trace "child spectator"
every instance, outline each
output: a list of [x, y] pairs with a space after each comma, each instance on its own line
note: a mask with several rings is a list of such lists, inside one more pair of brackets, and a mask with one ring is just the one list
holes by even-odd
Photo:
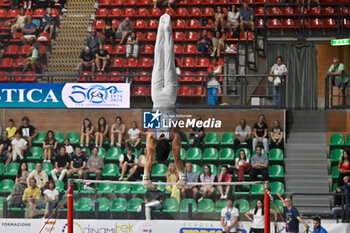
[[221, 33], [219, 31], [215, 31], [214, 36], [212, 39], [213, 49], [213, 53], [212, 51], [211, 57], [214, 57], [216, 53], [217, 58], [218, 57], [220, 57], [221, 51], [223, 51], [225, 47], [224, 40], [222, 37]]
[[71, 160], [70, 169], [67, 174], [68, 177], [70, 177], [74, 174], [77, 173], [80, 180], [83, 176], [83, 172], [86, 167], [87, 160], [86, 156], [82, 155], [81, 149], [80, 147], [76, 147], [75, 150], [75, 155]]
[[253, 129], [254, 130], [253, 133], [254, 136], [253, 141], [253, 150], [255, 150], [255, 149], [258, 144], [258, 143], [262, 143], [267, 153], [269, 152], [268, 139], [268, 127], [266, 123], [265, 122], [265, 116], [262, 114], [258, 116], [258, 122], [254, 124]]
[[24, 27], [25, 23], [25, 20], [27, 16], [25, 14], [25, 10], [22, 8], [19, 9], [19, 14], [12, 20], [14, 23], [11, 27], [11, 32], [12, 34], [18, 31], [22, 31]]
[[124, 139], [125, 135], [125, 133], [126, 129], [125, 124], [122, 123], [122, 118], [119, 116], [118, 115], [115, 119], [115, 123], [111, 125], [111, 147], [114, 146], [115, 141], [117, 138], [117, 147], [121, 147], [122, 140]]
[[2, 134], [2, 138], [0, 140], [0, 156], [4, 156], [6, 160], [4, 167], [6, 169], [8, 165], [11, 161], [12, 157], [11, 150], [12, 150], [11, 145], [11, 141], [8, 137], [8, 134], [6, 130], [4, 130]]
[[129, 142], [130, 142], [132, 146], [136, 148], [140, 143], [141, 141], [140, 135], [140, 131], [137, 127], [137, 124], [134, 120], [131, 125], [131, 127], [128, 131], [129, 138], [125, 140], [125, 146], [128, 146]]
[[249, 160], [246, 156], [246, 154], [244, 150], [242, 150], [239, 152], [239, 156], [240, 157], [236, 158], [235, 165], [236, 172], [238, 176], [238, 181], [244, 181], [244, 174], [249, 174], [250, 166]]
[[15, 123], [13, 119], [9, 119], [9, 125], [6, 129], [6, 130], [8, 133], [8, 138], [10, 138], [12, 140], [14, 137], [14, 135], [17, 130], [16, 126], [15, 128]]
[[74, 151], [72, 146], [70, 144], [70, 139], [66, 138], [65, 141], [65, 150], [67, 154], [71, 157], [73, 153], [73, 151]]
[[32, 218], [33, 215], [33, 211], [36, 209], [36, 205], [40, 206], [41, 191], [40, 188], [37, 187], [37, 183], [35, 179], [34, 178], [30, 178], [29, 184], [28, 188], [25, 189], [22, 197], [22, 201], [28, 204], [29, 208], [29, 214]]
[[83, 147], [84, 145], [83, 143], [85, 142], [85, 146], [88, 147], [91, 139], [93, 138], [94, 127], [91, 122], [89, 118], [85, 118], [83, 121], [83, 124], [81, 128], [80, 145], [80, 147]]
[[36, 162], [36, 169], [31, 172], [28, 176], [27, 178], [27, 182], [28, 188], [30, 185], [30, 179], [32, 179], [32, 178], [36, 180], [36, 185], [43, 191], [46, 185], [48, 180], [48, 174], [47, 176], [46, 172], [42, 171], [42, 164], [38, 162], [37, 164]]
[[25, 116], [22, 119], [22, 126], [20, 126], [18, 130], [23, 138], [27, 140], [29, 149], [32, 147], [32, 142], [36, 137], [38, 134], [38, 133], [37, 129], [33, 126], [29, 124], [29, 118]]
[[24, 150], [26, 150], [28, 148], [27, 143], [27, 141], [22, 138], [21, 139], [21, 135], [19, 131], [16, 131], [15, 136], [11, 143], [12, 151], [12, 159], [14, 163], [17, 159], [17, 156], [19, 156], [20, 160], [23, 160], [24, 158]]
[[[128, 151], [126, 155], [122, 154], [119, 159], [119, 167], [121, 171], [121, 175], [119, 179], [120, 181], [123, 180], [127, 180], [136, 172], [137, 168], [138, 159], [134, 156], [135, 148], [131, 146], [129, 146], [128, 149]], [[126, 178], [124, 178], [125, 173], [129, 173], [129, 176]]]
[[[100, 44], [99, 47], [98, 51], [95, 54], [95, 61], [97, 69], [97, 71], [105, 71], [105, 69], [109, 63], [110, 61], [110, 55], [107, 50], [106, 51], [103, 44]], [[102, 69], [101, 66], [101, 60], [102, 62]]]
[[87, 163], [87, 169], [85, 170], [83, 175], [84, 179], [88, 179], [90, 174], [92, 173], [96, 174], [96, 180], [101, 180], [102, 178], [102, 174], [104, 165], [103, 158], [98, 155], [98, 148], [96, 147], [94, 147], [92, 151], [92, 155], [93, 154], [88, 160]]
[[[168, 169], [166, 173], [166, 182], [171, 183], [175, 183], [178, 181], [179, 177], [179, 175], [177, 171], [176, 170], [175, 164], [172, 162], [170, 162], [168, 166]], [[178, 185], [168, 185], [165, 187], [167, 191], [171, 192], [171, 198], [172, 198], [176, 199], [180, 204], [180, 197], [181, 199], [180, 193], [180, 189], [176, 186]]]
[[238, 12], [235, 4], [232, 4], [232, 10], [228, 12], [227, 19], [227, 27], [230, 32], [232, 32], [232, 28], [233, 28], [235, 32], [238, 28], [239, 22], [238, 23], [240, 13]]
[[283, 136], [283, 130], [280, 125], [280, 122], [277, 120], [274, 121], [274, 126], [271, 130], [271, 148], [279, 148], [283, 150], [284, 149]]
[[97, 130], [97, 132], [95, 134], [95, 143], [96, 147], [102, 147], [104, 140], [108, 139], [108, 133], [109, 127], [104, 117], [100, 117], [98, 121]]
[[11, 207], [20, 207], [20, 205], [22, 202], [22, 198], [24, 191], [27, 187], [27, 178], [29, 174], [27, 170], [27, 165], [26, 163], [22, 163], [17, 173], [15, 181], [15, 184], [11, 191], [11, 194], [7, 197], [7, 201], [10, 201], [12, 198], [12, 202]]
[[111, 19], [107, 19], [105, 23], [105, 25], [102, 29], [102, 40], [104, 44], [107, 44], [109, 41], [113, 47], [114, 46], [115, 34], [116, 29], [114, 27], [112, 24], [112, 23]]
[[51, 9], [50, 7], [46, 9], [46, 14], [42, 17], [41, 26], [45, 30], [42, 32], [47, 33], [48, 30], [51, 38], [53, 38], [53, 34], [55, 30], [55, 19], [52, 15], [52, 7]]
[[217, 9], [215, 15], [214, 14], [215, 20], [215, 30], [219, 31], [221, 29], [222, 32], [226, 31], [224, 30], [225, 26], [225, 15], [220, 6], [217, 6]]
[[[232, 182], [232, 177], [228, 172], [227, 173], [228, 169], [227, 165], [225, 165], [221, 168], [221, 172], [222, 173], [218, 174], [218, 182]], [[230, 190], [230, 185], [218, 185], [218, 189], [220, 193], [221, 194], [220, 199], [226, 199], [228, 194], [229, 194]], [[224, 188], [226, 192], [224, 194]]]
[[126, 56], [127, 58], [131, 56], [134, 56], [132, 57], [136, 58], [138, 57], [139, 47], [139, 40], [135, 31], [132, 31], [130, 35], [127, 40], [126, 52]]
[[57, 178], [56, 174], [59, 173], [60, 173], [59, 180], [63, 180], [67, 173], [69, 168], [70, 162], [71, 161], [69, 156], [66, 154], [66, 150], [65, 147], [62, 146], [60, 149], [59, 155], [57, 155], [55, 159], [54, 168], [51, 172], [51, 177], [52, 175], [53, 180], [57, 180]]
[[51, 163], [51, 159], [52, 155], [55, 156], [56, 154], [57, 145], [58, 145], [56, 138], [55, 140], [54, 132], [51, 130], [49, 130], [46, 135], [46, 137], [43, 143], [43, 148], [44, 160], [43, 162]]
[[44, 218], [48, 218], [49, 212], [49, 207], [50, 203], [52, 203], [54, 207], [57, 204], [59, 196], [59, 192], [56, 190], [56, 186], [54, 182], [55, 181], [49, 180], [47, 186], [49, 187], [42, 193], [44, 194], [45, 202], [45, 211]]
[[[201, 174], [200, 179], [203, 184], [208, 183], [213, 183], [215, 180], [215, 176], [212, 174], [211, 169], [209, 165], [205, 165], [204, 168], [204, 172], [205, 173]], [[202, 197], [200, 200], [204, 198], [211, 198], [215, 191], [215, 189], [214, 185], [202, 185], [201, 190], [203, 192]]]
[[37, 25], [33, 23], [32, 18], [31, 16], [27, 16], [25, 22], [26, 22], [22, 30], [22, 31], [24, 34], [24, 35], [21, 39], [22, 43], [24, 44], [29, 43], [27, 44], [32, 44], [35, 42], [36, 38], [36, 33]]
[[23, 74], [28, 70], [29, 66], [31, 67], [32, 71], [36, 72], [36, 69], [39, 64], [40, 66], [39, 59], [41, 55], [40, 46], [41, 46], [39, 42], [35, 42], [32, 46], [28, 52], [27, 57], [23, 63], [19, 64], [20, 65], [24, 65], [24, 67], [22, 71]]

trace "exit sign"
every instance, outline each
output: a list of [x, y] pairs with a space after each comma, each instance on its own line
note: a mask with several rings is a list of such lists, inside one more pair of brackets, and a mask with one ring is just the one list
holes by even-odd
[[331, 43], [332, 46], [337, 46], [350, 45], [350, 39], [334, 39], [336, 40], [332, 40]]

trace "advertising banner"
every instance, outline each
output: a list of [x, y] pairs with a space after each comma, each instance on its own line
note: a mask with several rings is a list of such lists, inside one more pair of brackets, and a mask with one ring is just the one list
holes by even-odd
[[10, 83], [0, 84], [0, 107], [3, 108], [130, 108], [130, 83], [72, 83], [60, 84], [32, 83], [28, 84]]

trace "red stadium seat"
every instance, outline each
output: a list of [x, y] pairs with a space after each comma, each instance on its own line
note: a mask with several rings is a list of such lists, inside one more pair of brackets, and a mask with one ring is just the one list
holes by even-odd
[[[180, 76], [179, 78], [179, 82], [183, 82], [187, 83], [186, 82], [188, 83], [193, 81], [193, 76]], [[182, 75], [193, 75], [193, 72], [188, 71], [184, 71], [183, 73], [182, 71]]]
[[85, 82], [89, 80], [89, 78], [85, 76], [87, 76], [93, 74], [89, 71], [84, 71], [81, 73], [79, 74], [84, 76], [80, 76], [78, 80], [78, 82]]
[[16, 32], [12, 34], [12, 39], [10, 39], [10, 42], [19, 42], [22, 40], [19, 40], [23, 37], [23, 33], [19, 32]]
[[188, 86], [180, 86], [178, 90], [178, 95], [181, 96], [191, 96], [192, 94], [192, 88]]
[[145, 71], [142, 71], [138, 72], [138, 76], [139, 74], [140, 76], [134, 78], [133, 80], [136, 82], [151, 82], [151, 77], [149, 72]]
[[214, 12], [213, 8], [209, 7], [206, 7], [202, 9], [202, 17], [212, 17], [214, 16]]
[[189, 21], [188, 19], [187, 28], [195, 29], [198, 29], [199, 27], [199, 21], [195, 19], [190, 19]]
[[268, 22], [268, 28], [281, 28], [282, 24], [280, 20], [275, 18], [273, 19], [269, 19]]
[[153, 66], [153, 62], [151, 58], [147, 57], [143, 57], [142, 59], [141, 57], [138, 67], [141, 68], [152, 68]]
[[10, 78], [9, 80], [9, 76], [4, 76], [6, 75], [10, 74], [9, 73], [5, 71], [0, 71], [0, 82], [9, 82]]
[[19, 50], [17, 45], [10, 45], [8, 46], [7, 47], [5, 53], [5, 55], [9, 55], [11, 56], [16, 55], [18, 54], [18, 50]]
[[6, 9], [0, 9], [0, 18], [6, 18], [7, 14], [7, 13]]
[[[182, 61], [181, 67], [188, 68], [194, 68], [195, 64], [194, 58], [190, 57], [184, 57]], [[180, 64], [179, 62], [178, 64]]]
[[193, 89], [193, 95], [196, 96], [205, 96], [206, 92], [205, 87], [202, 88], [201, 86], [195, 86]]
[[335, 15], [336, 13], [335, 9], [333, 7], [327, 6], [328, 7], [323, 7], [322, 10], [322, 14], [325, 15]]
[[342, 13], [345, 15], [349, 15], [349, 8], [348, 8], [344, 7], [346, 8], [341, 8], [340, 11]]
[[146, 26], [146, 24], [144, 20], [137, 20], [135, 21], [134, 22], [134, 29], [136, 30], [140, 30], [145, 28]]
[[213, 21], [210, 19], [209, 18], [206, 25], [203, 25], [199, 27], [202, 29], [212, 29], [214, 26]]
[[188, 31], [190, 32], [187, 32], [186, 36], [185, 41], [190, 42], [194, 42], [198, 40], [198, 36], [197, 32], [193, 31]]
[[314, 6], [315, 7], [311, 7], [308, 13], [310, 15], [321, 15], [321, 11], [320, 7]]
[[99, 2], [99, 6], [102, 7], [107, 7], [111, 5], [111, 0], [100, 0]]
[[119, 45], [121, 44], [115, 46], [112, 54], [117, 55], [121, 55], [126, 54], [126, 46], [124, 45]]
[[265, 5], [267, 1], [268, 0], [255, 0], [255, 4], [257, 5], [262, 4], [260, 5]]
[[157, 29], [158, 27], [158, 20], [153, 19], [149, 19], [151, 20], [148, 20], [146, 28], [149, 29]]
[[283, 28], [294, 28], [294, 29], [298, 28], [297, 24], [296, 26], [294, 20], [290, 18], [285, 18], [287, 19], [283, 19], [282, 22]]
[[102, 8], [98, 9], [96, 16], [96, 18], [104, 18], [108, 17], [109, 13], [107, 8]]
[[196, 67], [199, 68], [207, 68], [209, 65], [209, 59], [204, 57], [201, 57], [197, 59], [197, 62]]
[[282, 10], [282, 14], [285, 15], [294, 15], [294, 9], [291, 7], [283, 7]]
[[[22, 72], [18, 71], [15, 71], [11, 72], [11, 75], [22, 75]], [[14, 80], [20, 80], [23, 78], [20, 76], [12, 76], [11, 79]]]
[[[227, 0], [216, 0], [215, 4], [216, 2], [216, 5], [224, 5], [228, 4]], [[225, 9], [225, 8], [224, 7], [224, 9]]]
[[33, 10], [32, 9], [28, 10], [28, 8], [25, 12], [25, 15], [28, 16], [32, 16], [33, 14]]
[[[19, 80], [16, 79], [19, 77], [15, 77], [15, 81], [18, 82], [35, 82], [36, 80], [36, 76], [29, 76], [25, 77], [21, 77], [21, 79]], [[36, 73], [32, 71], [28, 71], [23, 74], [27, 75], [35, 75]]]
[[271, 7], [270, 9], [269, 7], [268, 14], [271, 15], [280, 15], [281, 13], [280, 8], [278, 7]]
[[148, 17], [148, 10], [145, 8], [138, 8], [136, 12], [136, 15], [134, 16], [139, 17], [144, 17], [142, 18]]
[[181, 55], [182, 53], [182, 45], [178, 44], [174, 44], [174, 51], [176, 55]]
[[0, 7], [4, 7], [9, 8], [11, 5], [11, 1], [4, 0], [0, 0]]
[[[41, 39], [37, 39], [37, 41], [44, 42], [48, 42], [50, 39], [50, 34], [48, 33], [40, 33], [38, 36], [38, 38], [43, 37]], [[45, 36], [45, 40], [44, 38]]]
[[138, 64], [138, 62], [136, 58], [130, 57], [126, 59], [124, 67], [127, 68], [137, 68]]
[[297, 15], [301, 14], [305, 14], [306, 16], [307, 12], [307, 9], [305, 8], [303, 8], [303, 12], [300, 12], [300, 8], [298, 7], [296, 7], [295, 10], [295, 14]]
[[24, 66], [22, 65], [18, 65], [21, 64], [24, 62], [25, 58], [21, 57], [22, 58], [17, 58], [13, 67], [15, 68], [19, 68]]
[[154, 32], [147, 32], [145, 36], [144, 37], [143, 41], [150, 42], [155, 41], [156, 39], [156, 33]]
[[189, 1], [187, 0], [178, 0], [177, 3], [178, 6], [187, 6], [189, 3]]
[[262, 7], [256, 7], [254, 13], [255, 16], [264, 16], [264, 9], [266, 8]]
[[151, 0], [138, 0], [138, 4], [136, 5], [143, 6], [152, 6], [153, 5], [153, 1]]
[[55, 18], [59, 16], [59, 13], [57, 9], [56, 8], [52, 8], [52, 16]]
[[12, 58], [3, 58], [1, 61], [0, 68], [5, 68], [9, 69], [7, 68], [12, 68], [14, 66], [14, 62]]
[[136, 0], [124, 0], [124, 5], [127, 6], [136, 6], [137, 3]]
[[173, 25], [174, 29], [184, 29], [186, 28], [186, 24], [185, 20], [181, 19], [177, 19], [176, 21], [175, 19], [174, 26]]
[[166, 13], [172, 17], [175, 15], [174, 10], [171, 8], [164, 8], [162, 14], [165, 14]]
[[154, 54], [154, 46], [150, 44], [147, 44], [143, 46], [141, 52], [142, 54], [146, 54], [149, 55]]
[[117, 29], [119, 25], [119, 21], [117, 20], [112, 20], [112, 22], [111, 22], [113, 27], [117, 30]]
[[106, 75], [105, 74], [104, 72], [97, 71], [91, 79], [92, 82], [104, 82], [106, 81], [106, 77], [102, 75]]
[[184, 49], [183, 54], [186, 55], [195, 55], [197, 53], [196, 46], [192, 44], [186, 44], [184, 47]]
[[310, 21], [308, 25], [305, 26], [308, 28], [322, 28], [323, 25], [321, 19], [317, 18], [313, 18], [315, 19], [310, 19]]
[[245, 40], [252, 41], [253, 39], [253, 33], [250, 31], [248, 31], [248, 36], [247, 38], [247, 33], [246, 31], [242, 31], [240, 36], [240, 40], [243, 41], [247, 41]]
[[332, 18], [326, 18], [325, 20], [324, 18], [323, 24], [325, 28], [335, 28], [337, 27], [337, 23], [336, 20], [335, 20]]
[[116, 17], [120, 17], [122, 16], [122, 12], [120, 8], [114, 8], [112, 9], [111, 9], [109, 17], [116, 18]]
[[333, 0], [322, 0], [321, 3], [324, 4], [333, 4], [334, 3]]
[[135, 13], [134, 9], [132, 8], [126, 8], [123, 10], [122, 17], [133, 17]]
[[109, 82], [122, 82], [124, 81], [124, 77], [121, 76], [120, 72], [116, 71], [113, 71], [108, 74], [113, 76], [111, 76], [106, 78], [106, 81]]
[[152, 8], [149, 13], [149, 17], [157, 17], [157, 18], [161, 16], [161, 10], [158, 8]]
[[21, 46], [19, 51], [18, 54], [19, 55], [27, 55], [31, 47], [30, 45], [25, 45]]
[[215, 1], [213, 0], [202, 0], [202, 5], [211, 5], [211, 6], [215, 5]]
[[113, 58], [111, 63], [110, 68], [123, 68], [124, 64], [123, 66], [124, 62], [123, 59], [118, 57], [114, 57], [116, 58]]
[[199, 8], [190, 8], [188, 14], [189, 17], [199, 17], [201, 16], [201, 12]]
[[43, 45], [41, 45], [40, 48], [40, 50], [42, 54], [46, 54], [46, 47]]
[[136, 86], [133, 91], [132, 94], [138, 96], [147, 96], [147, 87], [143, 86]]
[[9, 24], [12, 25], [14, 24], [14, 21], [10, 20], [5, 20], [7, 21], [2, 22], [2, 26], [1, 24], [1, 22], [0, 20], [1, 30], [7, 31], [10, 31], [11, 29], [12, 28], [8, 26]]
[[268, 0], [268, 3], [273, 4], [279, 4], [280, 2], [280, 0]]
[[176, 31], [173, 33], [173, 37], [174, 41], [183, 41], [184, 39], [184, 33], [182, 32]]
[[344, 21], [344, 27], [346, 28], [350, 28], [350, 20], [345, 18]]
[[[208, 31], [207, 34], [207, 36], [210, 40], [212, 36], [211, 34], [212, 33]], [[200, 35], [201, 38], [203, 36], [203, 32], [201, 30]]]
[[19, 15], [19, 10], [17, 9], [10, 9], [7, 14], [7, 18], [13, 18], [17, 17], [18, 13]]
[[105, 43], [104, 48], [110, 55], [113, 54], [113, 49], [112, 45], [106, 44]]
[[264, 20], [261, 18], [260, 17], [257, 21], [257, 28], [260, 28], [258, 29], [264, 28]]
[[348, 0], [335, 0], [336, 3], [348, 3]]
[[183, 7], [179, 7], [181, 8], [177, 8], [175, 14], [176, 17], [187, 17], [187, 13], [188, 15], [187, 10], [187, 9]]
[[94, 23], [94, 26], [92, 26], [96, 29], [100, 29], [101, 30], [105, 25], [105, 21], [100, 19], [98, 21], [97, 19]]
[[189, 0], [189, 5], [193, 6], [197, 5], [201, 5], [201, 0]]

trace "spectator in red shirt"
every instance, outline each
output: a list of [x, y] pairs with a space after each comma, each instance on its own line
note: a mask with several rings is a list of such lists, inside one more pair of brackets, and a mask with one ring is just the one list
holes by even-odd
[[[228, 171], [228, 167], [229, 166], [225, 165], [221, 168], [221, 172], [222, 173], [218, 174], [218, 182], [232, 182], [232, 176], [226, 171]], [[230, 185], [218, 185], [218, 189], [220, 193], [221, 196], [220, 199], [226, 199], [228, 194], [229, 194], [230, 190]], [[224, 195], [224, 188], [226, 192], [225, 193]]]

